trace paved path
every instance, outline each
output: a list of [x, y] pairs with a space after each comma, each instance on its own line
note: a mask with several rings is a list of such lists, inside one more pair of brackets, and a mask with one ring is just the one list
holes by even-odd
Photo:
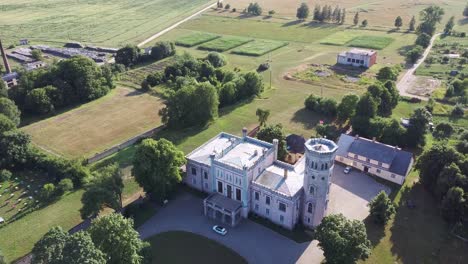
[[[199, 11], [180, 21], [161, 31], [155, 34], [147, 39], [143, 41], [136, 46], [141, 47], [159, 37], [175, 28], [181, 24], [201, 14], [207, 10], [217, 5], [217, 2], [216, 2], [212, 4]], [[222, 0], [219, 1], [222, 2]]]
[[397, 87], [401, 96], [405, 96], [418, 98], [422, 100], [428, 100], [428, 97], [415, 95], [416, 94], [411, 94], [406, 91], [416, 82], [416, 78], [417, 78], [414, 74], [416, 70], [424, 61], [429, 54], [435, 41], [437, 37], [441, 35], [441, 33], [439, 33], [434, 35], [431, 39], [430, 44], [426, 49], [423, 54], [422, 58], [419, 59], [411, 68], [407, 70], [403, 76], [397, 84]]

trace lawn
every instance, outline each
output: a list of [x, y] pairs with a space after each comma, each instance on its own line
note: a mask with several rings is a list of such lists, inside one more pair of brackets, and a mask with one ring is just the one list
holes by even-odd
[[3, 40], [8, 44], [16, 42], [21, 38], [27, 38], [35, 43], [48, 42], [66, 42], [72, 40], [106, 46], [122, 46], [128, 43], [136, 44], [178, 21], [192, 14], [213, 1], [207, 0], [116, 0], [110, 1], [104, 0], [71, 1], [63, 0], [2, 0], [0, 8], [0, 30]]
[[240, 55], [255, 56], [260, 56], [268, 53], [278, 49], [287, 45], [289, 43], [276, 41], [268, 40], [264, 40], [258, 39], [253, 41], [239, 47], [233, 50], [232, 53]]
[[343, 46], [353, 39], [358, 36], [360, 32], [358, 31], [353, 31], [350, 30], [346, 31], [341, 31], [333, 34], [323, 39], [320, 43], [321, 44], [330, 45], [334, 45]]
[[197, 32], [189, 35], [183, 36], [177, 39], [175, 42], [176, 45], [187, 47], [191, 47], [196, 46], [209, 41], [219, 38], [219, 36], [213, 34], [202, 32]]
[[88, 157], [109, 148], [146, 131], [161, 125], [161, 121], [157, 111], [164, 106], [159, 98], [133, 90], [125, 88], [117, 88], [105, 97], [84, 105], [72, 110], [54, 117], [23, 127], [22, 130], [31, 135], [34, 143], [45, 149], [69, 158]]
[[374, 49], [380, 50], [386, 47], [395, 40], [394, 39], [390, 37], [374, 36], [359, 36], [357, 37], [352, 39], [351, 41], [347, 42], [347, 46], [363, 48]]
[[154, 256], [153, 263], [164, 264], [189, 264], [193, 263], [216, 264], [220, 263], [227, 264], [240, 264], [247, 263], [245, 259], [232, 250], [216, 242], [205, 237], [188, 232], [178, 231], [172, 231], [159, 234], [148, 239], [151, 244], [153, 255]]
[[226, 36], [210, 41], [199, 46], [198, 48], [204, 50], [223, 52], [237, 47], [242, 45], [251, 41], [251, 39], [240, 37], [228, 36]]

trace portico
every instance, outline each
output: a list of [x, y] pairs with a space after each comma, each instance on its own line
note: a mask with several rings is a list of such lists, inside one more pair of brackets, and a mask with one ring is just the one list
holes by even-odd
[[222, 195], [217, 193], [213, 193], [208, 197], [204, 200], [204, 215], [228, 225], [232, 227], [236, 226], [241, 220], [242, 216], [241, 215], [241, 210], [242, 206], [241, 202], [236, 200], [230, 199]]

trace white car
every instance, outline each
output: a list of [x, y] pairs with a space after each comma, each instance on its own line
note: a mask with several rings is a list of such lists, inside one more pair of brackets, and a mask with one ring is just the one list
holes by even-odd
[[344, 172], [345, 174], [349, 174], [351, 170], [351, 168], [352, 167], [349, 166], [345, 167]]
[[221, 226], [216, 225], [212, 227], [213, 231], [219, 234], [224, 236], [225, 234], [226, 236], [227, 232], [226, 228], [225, 228]]

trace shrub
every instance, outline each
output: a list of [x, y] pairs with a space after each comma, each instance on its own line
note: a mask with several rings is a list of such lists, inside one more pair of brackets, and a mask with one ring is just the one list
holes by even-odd
[[424, 47], [428, 47], [430, 45], [431, 37], [431, 36], [425, 33], [421, 33], [417, 38], [415, 44]]
[[225, 56], [217, 52], [211, 52], [207, 55], [206, 60], [210, 62], [213, 67], [218, 68], [223, 66], [227, 64], [227, 61]]
[[444, 138], [449, 137], [453, 134], [454, 130], [453, 126], [451, 124], [443, 122], [444, 123], [439, 123], [435, 128], [434, 132], [434, 136], [441, 138]]
[[228, 10], [229, 10], [231, 6], [229, 5], [231, 4], [226, 4], [225, 9]]
[[74, 187], [73, 183], [71, 179], [65, 178], [67, 179], [63, 179], [58, 183], [57, 188], [57, 192], [61, 195], [74, 189]]
[[322, 114], [329, 116], [335, 116], [337, 111], [337, 103], [335, 100], [328, 98], [324, 98], [318, 97], [312, 94], [305, 100], [305, 107], [309, 110]]
[[156, 72], [148, 75], [146, 80], [150, 86], [155, 86], [160, 84], [164, 82], [164, 76], [163, 72], [159, 71]]
[[141, 88], [143, 91], [147, 91], [150, 90], [151, 87], [148, 81], [146, 80], [148, 79], [144, 79], [141, 84]]
[[54, 199], [56, 194], [56, 188], [54, 184], [50, 183], [44, 185], [43, 186], [40, 192], [40, 197], [45, 201], [50, 201]]
[[260, 16], [262, 13], [262, 9], [259, 5], [258, 3], [250, 3], [247, 9], [247, 13], [257, 16]]
[[160, 60], [174, 55], [176, 51], [174, 43], [170, 42], [162, 41], [163, 42], [158, 42], [152, 47], [151, 52], [151, 57], [156, 60]]
[[257, 72], [262, 72], [268, 70], [270, 68], [270, 64], [268, 63], [263, 63], [259, 65], [257, 69]]
[[460, 105], [456, 105], [453, 109], [451, 113], [451, 116], [459, 118], [464, 116], [464, 110], [462, 106]]
[[406, 57], [409, 63], [414, 63], [422, 56], [423, 52], [423, 47], [418, 45], [416, 45], [416, 46], [407, 52]]
[[3, 169], [1, 170], [0, 171], [0, 182], [4, 182], [10, 180], [12, 176], [12, 174], [9, 170]]
[[237, 12], [237, 10], [238, 9], [234, 8], [233, 7], [232, 12]]

